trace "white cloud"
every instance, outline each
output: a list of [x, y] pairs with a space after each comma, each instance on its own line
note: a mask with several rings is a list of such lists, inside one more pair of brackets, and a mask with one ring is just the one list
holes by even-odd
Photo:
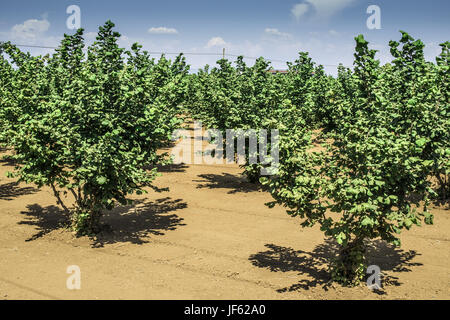
[[88, 32], [84, 34], [84, 38], [87, 40], [92, 40], [93, 42], [96, 38], [98, 34], [97, 32]]
[[313, 8], [315, 12], [316, 18], [327, 18], [332, 16], [355, 2], [357, 0], [304, 0], [303, 2], [295, 5], [291, 10], [292, 13], [296, 18], [298, 20]]
[[335, 30], [331, 29], [333, 30], [329, 30], [329, 34], [332, 36], [338, 36], [341, 34]]
[[148, 32], [152, 34], [178, 34], [178, 32], [177, 30], [173, 28], [161, 27], [153, 27], [149, 29]]
[[292, 35], [288, 33], [280, 32], [278, 29], [274, 28], [266, 28], [265, 30], [265, 34], [279, 38], [284, 39], [291, 39], [292, 37]]
[[[44, 14], [41, 19], [29, 19], [20, 24], [15, 25], [7, 31], [0, 31], [0, 39], [7, 41], [11, 41], [13, 44], [49, 47], [58, 47], [63, 36], [52, 36], [48, 34], [51, 25], [47, 18], [46, 14]], [[42, 55], [54, 53], [54, 50], [50, 48], [19, 47], [22, 51], [29, 52], [33, 55]]]
[[212, 37], [208, 42], [206, 46], [206, 48], [219, 47], [224, 47], [228, 45], [224, 40], [223, 38], [219, 37]]
[[309, 4], [305, 3], [301, 3], [299, 4], [295, 4], [293, 8], [291, 10], [292, 13], [298, 21], [304, 14], [306, 14], [309, 10]]
[[24, 40], [28, 41], [29, 40], [33, 41], [43, 36], [48, 29], [49, 31], [50, 25], [49, 20], [45, 19], [40, 20], [34, 19], [29, 19], [22, 24], [18, 24], [12, 27], [10, 34], [13, 40]]

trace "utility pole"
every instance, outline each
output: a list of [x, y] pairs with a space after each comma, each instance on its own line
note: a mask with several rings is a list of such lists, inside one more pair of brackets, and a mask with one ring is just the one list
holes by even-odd
[[223, 48], [223, 59], [225, 59], [225, 48]]

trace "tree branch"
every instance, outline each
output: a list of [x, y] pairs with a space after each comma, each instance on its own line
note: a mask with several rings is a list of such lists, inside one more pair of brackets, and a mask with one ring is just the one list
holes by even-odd
[[53, 182], [52, 181], [51, 186], [55, 196], [57, 199], [57, 203], [63, 207], [64, 211], [68, 214], [70, 213], [70, 211], [65, 205], [61, 199], [59, 193], [56, 189]]

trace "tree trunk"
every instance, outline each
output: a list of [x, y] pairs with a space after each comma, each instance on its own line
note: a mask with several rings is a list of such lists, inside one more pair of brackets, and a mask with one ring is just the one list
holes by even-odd
[[341, 249], [338, 257], [332, 265], [331, 270], [332, 278], [333, 280], [346, 286], [357, 286], [364, 277], [366, 268], [365, 256], [366, 248], [363, 238], [356, 238]]

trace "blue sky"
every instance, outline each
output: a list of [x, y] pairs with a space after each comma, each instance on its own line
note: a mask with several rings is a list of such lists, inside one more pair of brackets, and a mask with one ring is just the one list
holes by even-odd
[[[66, 26], [66, 21], [69, 16], [65, 11], [69, 5], [78, 5], [81, 10], [81, 25], [86, 31], [87, 42], [92, 42], [99, 25], [110, 19], [115, 22], [117, 30], [123, 35], [121, 44], [128, 47], [134, 42], [139, 42], [149, 51], [209, 53], [221, 53], [224, 47], [229, 54], [241, 54], [251, 57], [263, 56], [269, 59], [294, 61], [299, 51], [308, 51], [316, 62], [326, 65], [327, 72], [334, 73], [338, 63], [351, 66], [353, 61], [354, 37], [361, 33], [370, 41], [373, 48], [381, 51], [378, 56], [383, 63], [390, 60], [388, 45], [389, 40], [399, 40], [399, 30], [408, 31], [413, 37], [422, 39], [426, 45], [426, 57], [431, 60], [440, 52], [438, 44], [450, 39], [450, 0], [413, 1], [409, 0], [278, 0], [237, 0], [219, 1], [214, 0], [188, 1], [171, 0], [159, 1], [140, 1], [72, 0], [8, 1], [4, 0], [0, 6], [0, 41], [7, 40], [20, 44], [56, 46], [64, 33], [73, 33]], [[369, 5], [378, 5], [381, 11], [381, 30], [371, 30], [365, 25], [369, 15], [366, 11]], [[209, 56], [188, 56], [188, 62], [196, 69], [207, 64], [214, 65], [217, 58]], [[33, 54], [43, 54], [52, 50], [29, 48]], [[274, 61], [275, 68], [285, 68], [285, 63]], [[248, 59], [249, 65], [254, 60]]]

